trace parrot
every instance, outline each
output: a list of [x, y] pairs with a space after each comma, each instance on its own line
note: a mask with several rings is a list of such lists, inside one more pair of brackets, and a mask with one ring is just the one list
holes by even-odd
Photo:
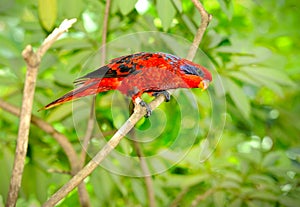
[[152, 111], [148, 104], [141, 99], [142, 93], [147, 93], [151, 96], [157, 97], [158, 95], [163, 94], [167, 103], [170, 99], [170, 95], [167, 90], [181, 88], [201, 88], [202, 90], [206, 90], [212, 80], [212, 75], [205, 67], [183, 58], [171, 54], [160, 52], [140, 52], [138, 53], [130, 54], [113, 59], [107, 64], [79, 78], [74, 81], [75, 89], [67, 93], [61, 97], [45, 106], [39, 110], [49, 109], [69, 101], [111, 90], [118, 90], [123, 94], [131, 98], [133, 102], [146, 108], [146, 117], [150, 116]]

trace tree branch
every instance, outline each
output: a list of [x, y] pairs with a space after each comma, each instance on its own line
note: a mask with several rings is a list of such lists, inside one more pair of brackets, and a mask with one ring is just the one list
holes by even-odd
[[[106, 157], [119, 143], [121, 140], [134, 126], [146, 113], [145, 108], [140, 106], [141, 105], [136, 105], [134, 112], [124, 124], [114, 135], [107, 143], [95, 156], [92, 160], [69, 181], [62, 187], [44, 203], [43, 207], [48, 207], [53, 206], [63, 198], [70, 192], [84, 179], [93, 172], [93, 171]], [[153, 109], [157, 108], [164, 100], [164, 96], [159, 96], [153, 101], [148, 105]]]
[[69, 20], [67, 19], [66, 19], [62, 22], [58, 28], [55, 28], [53, 32], [49, 35], [48, 36], [43, 42], [41, 47], [37, 50], [37, 56], [41, 58], [45, 53], [57, 39], [73, 25], [77, 20], [78, 19], [74, 18]]
[[[77, 172], [80, 166], [78, 161], [78, 157], [71, 143], [69, 142], [67, 137], [60, 133], [56, 130], [49, 124], [41, 119], [33, 115], [31, 117], [31, 123], [32, 123], [53, 137], [60, 145], [64, 151], [67, 157], [71, 167], [72, 172], [70, 173], [74, 174]], [[0, 100], [0, 108], [1, 108], [10, 113], [16, 116], [20, 116], [20, 109], [12, 105], [7, 103], [1, 99]]]
[[72, 24], [76, 22], [76, 19], [69, 20], [64, 20], [60, 26], [60, 27], [56, 29], [47, 37], [38, 50], [36, 54], [30, 45], [29, 45], [23, 50], [22, 55], [25, 61], [26, 61], [27, 69], [23, 94], [22, 105], [20, 115], [20, 121], [18, 135], [13, 168], [7, 200], [6, 207], [12, 207], [16, 205], [18, 194], [21, 184], [28, 144], [28, 139], [32, 108], [33, 99], [35, 90], [36, 80], [38, 69], [41, 59], [43, 55], [56, 40], [59, 36], [70, 28]]
[[202, 200], [204, 200], [209, 196], [216, 190], [212, 188], [208, 190], [202, 194], [197, 196], [192, 202], [190, 206], [193, 207], [199, 206], [198, 205]]
[[[76, 187], [79, 183], [94, 171], [94, 170], [107, 156], [119, 143], [121, 140], [135, 125], [146, 113], [145, 109], [139, 105], [136, 105], [133, 114], [129, 118], [107, 143], [95, 156], [89, 163], [63, 186], [45, 202], [43, 206], [46, 207], [54, 206], [57, 203]], [[201, 3], [196, 1], [197, 0], [192, 0], [195, 5], [199, 11], [201, 15], [202, 19], [201, 24], [194, 39], [193, 43], [188, 54], [187, 59], [192, 60], [196, 54], [198, 46], [202, 39], [204, 33], [212, 17], [206, 12]], [[166, 99], [162, 94], [155, 99], [149, 103], [150, 108], [153, 110], [159, 106]]]
[[102, 37], [101, 54], [102, 54], [101, 59], [101, 64], [104, 65], [106, 57], [106, 48], [107, 36], [108, 26], [109, 14], [111, 2], [111, 0], [107, 0], [106, 3], [105, 11], [104, 16], [103, 22]]
[[94, 127], [94, 116], [95, 104], [95, 100], [96, 96], [93, 96], [92, 98], [90, 113], [87, 125], [87, 127], [84, 138], [83, 138], [81, 154], [80, 153], [81, 167], [80, 167], [81, 169], [84, 165], [86, 158], [87, 151], [86, 153], [86, 151], [88, 147], [89, 142], [92, 136], [92, 134]]
[[[35, 125], [53, 137], [60, 145], [64, 151], [70, 164], [71, 170], [71, 175], [74, 175], [82, 168], [80, 160], [78, 160], [78, 157], [71, 143], [69, 142], [67, 137], [60, 133], [56, 130], [49, 124], [41, 119], [33, 115], [32, 115], [31, 119], [31, 123]], [[79, 197], [81, 204], [81, 206], [87, 206], [89, 203], [89, 197], [87, 191], [86, 191], [84, 183], [83, 183], [78, 186], [78, 189]], [[20, 116], [20, 110], [16, 107], [9, 104], [0, 99], [0, 108], [1, 108], [10, 113], [16, 116]], [[51, 172], [50, 169], [49, 172]]]
[[188, 191], [189, 189], [190, 188], [186, 188], [182, 190], [173, 201], [170, 205], [169, 207], [175, 207], [180, 206], [180, 202], [184, 197]]
[[[87, 150], [90, 139], [91, 139], [94, 127], [94, 108], [95, 104], [96, 96], [93, 96], [92, 99], [90, 114], [87, 125], [87, 129], [85, 135], [83, 139], [82, 148], [80, 155], [80, 161], [79, 159], [80, 165], [79, 169], [83, 169], [82, 168], [84, 165], [86, 158], [86, 154], [87, 154], [86, 150]], [[80, 202], [82, 207], [88, 207], [92, 204], [90, 204], [90, 200], [87, 192], [85, 186], [84, 182], [81, 182], [78, 187], [78, 193]]]
[[204, 33], [206, 30], [210, 21], [212, 20], [212, 15], [207, 12], [199, 0], [191, 0], [199, 12], [201, 16], [201, 23], [194, 38], [192, 45], [189, 50], [187, 57], [187, 59], [192, 60], [196, 54], [197, 51], [200, 43], [201, 43]]

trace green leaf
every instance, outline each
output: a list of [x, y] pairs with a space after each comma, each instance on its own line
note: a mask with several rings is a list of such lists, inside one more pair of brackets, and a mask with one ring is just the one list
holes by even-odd
[[[84, 50], [80, 51], [71, 56], [68, 61], [67, 68], [66, 66], [65, 71], [69, 71], [75, 67], [75, 66], [80, 65], [84, 65], [84, 64], [87, 60], [90, 55], [91, 55], [93, 51], [89, 50]], [[73, 81], [74, 80], [70, 81], [73, 82]]]
[[284, 95], [283, 88], [279, 85], [293, 86], [295, 85], [293, 81], [287, 76], [287, 74], [280, 70], [270, 69], [271, 68], [257, 67], [244, 67], [240, 70], [247, 74], [261, 84], [273, 91], [277, 94], [282, 97]]
[[146, 204], [146, 194], [145, 189], [141, 181], [141, 180], [136, 179], [132, 179], [131, 181], [132, 185], [132, 189], [135, 195], [135, 198], [140, 202], [138, 203], [143, 204], [144, 207]]
[[56, 65], [58, 61], [58, 58], [56, 54], [55, 55], [51, 53], [47, 53], [43, 56], [43, 60], [41, 62], [40, 66], [39, 73], [42, 73], [46, 71], [50, 68]]
[[242, 206], [242, 199], [241, 198], [237, 198], [235, 199], [231, 202], [229, 206], [232, 207], [238, 207]]
[[252, 200], [246, 200], [247, 207], [257, 207], [258, 206], [255, 200], [254, 201]]
[[257, 199], [267, 201], [277, 201], [278, 199], [279, 198], [275, 195], [269, 192], [265, 191], [254, 191], [248, 195], [251, 199]]
[[172, 0], [175, 6], [180, 13], [183, 11], [182, 4], [183, 3], [179, 0]]
[[271, 57], [272, 53], [270, 50], [264, 47], [249, 47], [249, 48], [246, 46], [244, 41], [236, 40], [232, 40], [231, 38], [230, 43], [230, 45], [227, 45], [216, 48], [215, 51], [222, 53], [229, 54], [231, 54], [231, 61], [238, 63], [240, 65], [248, 65], [260, 63], [267, 60], [267, 59]]
[[[256, 80], [259, 82], [267, 88], [271, 90], [275, 93], [281, 97], [283, 97], [284, 94], [283, 89], [281, 86], [276, 83], [271, 81], [267, 81], [266, 78], [258, 76], [257, 75]], [[264, 93], [265, 95], [267, 94], [265, 93]]]
[[281, 155], [281, 153], [277, 151], [273, 152], [271, 152], [267, 154], [264, 158], [262, 162], [262, 166], [266, 167], [270, 167], [274, 166], [275, 163], [280, 159]]
[[225, 181], [220, 183], [218, 187], [225, 189], [236, 189], [238, 192], [240, 188], [240, 184], [233, 181], [225, 180]]
[[192, 21], [188, 15], [182, 14], [182, 15], [181, 17], [184, 22], [184, 24], [188, 27], [188, 31], [189, 29], [191, 33], [196, 34], [197, 30], [197, 29]]
[[270, 185], [274, 183], [274, 180], [269, 176], [262, 174], [251, 174], [253, 175], [249, 175], [247, 179], [250, 183], [257, 184], [268, 184]]
[[218, 0], [220, 4], [220, 6], [222, 10], [227, 16], [230, 19], [232, 19], [233, 11], [233, 5], [232, 1], [224, 0]]
[[224, 171], [224, 176], [225, 180], [229, 180], [233, 181], [237, 183], [242, 183], [243, 181], [243, 180], [242, 176], [238, 173], [230, 171]]
[[54, 49], [74, 50], [86, 48], [91, 49], [93, 46], [89, 40], [87, 39], [69, 38], [63, 38], [65, 39], [60, 39], [55, 42], [52, 47]]
[[239, 71], [231, 71], [233, 72], [229, 72], [228, 75], [236, 79], [237, 80], [250, 84], [255, 86], [259, 86], [261, 85], [256, 79], [249, 77], [249, 75]]
[[122, 179], [123, 177], [112, 173], [111, 176], [111, 178], [114, 183], [117, 187], [121, 194], [126, 197], [127, 195], [128, 197], [128, 191], [130, 191], [130, 189], [129, 189], [124, 185], [124, 181]]
[[168, 36], [161, 35], [161, 39], [166, 43], [167, 47], [171, 49], [172, 53], [177, 55], [181, 57], [184, 57], [187, 53], [188, 51], [182, 48], [182, 43], [178, 41], [178, 39], [171, 38]]
[[[246, 164], [246, 162], [249, 162], [255, 165], [259, 165], [261, 163], [262, 157], [262, 153], [259, 151], [255, 149], [252, 149], [251, 152], [247, 153], [240, 153], [239, 155], [239, 159], [240, 159], [244, 161], [244, 164]], [[248, 145], [251, 143], [247, 142], [249, 143], [244, 143]]]
[[[44, 202], [46, 200], [47, 196], [47, 189], [49, 186], [48, 179], [46, 175], [37, 165], [31, 163], [26, 166], [26, 167], [23, 174], [24, 182], [22, 182], [22, 189], [25, 193], [29, 194], [33, 193], [36, 195], [40, 202]], [[35, 177], [34, 178], [34, 179], [31, 178]]]
[[299, 206], [299, 197], [297, 198], [295, 198], [287, 196], [283, 196], [279, 198], [279, 202], [284, 206], [289, 207], [294, 207]]
[[[0, 49], [0, 53], [2, 57], [6, 58], [10, 58], [14, 56], [16, 56], [21, 52], [18, 49], [17, 45], [8, 38], [1, 34], [0, 39], [0, 45], [1, 45]], [[1, 64], [5, 63], [1, 61]]]
[[44, 28], [48, 31], [51, 31], [53, 28], [55, 24], [57, 17], [57, 1], [55, 0], [38, 0], [38, 10], [39, 18], [43, 27]]
[[158, 0], [156, 4], [156, 8], [159, 16], [162, 23], [163, 30], [166, 31], [168, 30], [171, 24], [174, 17], [175, 17], [176, 11], [171, 1], [172, 0]]
[[73, 86], [73, 82], [76, 78], [75, 74], [72, 74], [65, 70], [55, 70], [55, 72], [53, 74], [55, 78], [55, 82], [56, 82], [61, 85], [66, 86], [71, 86], [71, 87]]
[[[0, 181], [2, 188], [2, 190], [0, 189], [1, 194], [4, 195], [1, 193], [8, 193], [7, 190], [9, 187], [9, 182], [11, 174], [11, 170], [13, 166], [14, 159], [14, 155], [12, 151], [3, 143], [8, 142], [8, 140], [4, 140], [3, 138], [0, 138], [3, 140], [2, 143], [0, 143], [0, 147], [2, 148], [0, 155], [0, 164], [2, 169], [1, 172]], [[1, 115], [3, 115], [2, 113]]]
[[47, 118], [47, 121], [51, 123], [52, 122], [60, 121], [61, 120], [65, 117], [70, 116], [70, 115], [72, 112], [72, 107], [71, 103], [72, 102], [63, 104], [60, 106], [53, 109]]
[[206, 40], [207, 44], [205, 47], [209, 48], [213, 48], [218, 47], [219, 44], [223, 41], [224, 41], [224, 37], [223, 37], [214, 30], [210, 30], [208, 31], [207, 32], [207, 37], [206, 35], [207, 42]]
[[156, 181], [152, 184], [154, 184], [155, 194], [155, 195], [157, 199], [157, 200], [161, 200], [164, 203], [168, 203], [170, 200], [169, 195], [167, 191], [165, 189], [164, 183], [158, 182]]
[[170, 175], [168, 176], [168, 180], [166, 181], [165, 186], [170, 187], [180, 187], [182, 188], [189, 187], [206, 180], [210, 177], [209, 176], [208, 174], [196, 174], [194, 175], [184, 175], [186, 176], [180, 175]]
[[[115, 187], [108, 172], [109, 171], [107, 171], [100, 169], [96, 169], [91, 175], [90, 177], [91, 181], [90, 181], [93, 188], [93, 190], [98, 199], [99, 199], [98, 203], [99, 207], [104, 201], [109, 201], [112, 195], [112, 193]], [[101, 186], [105, 186], [105, 188], [99, 187]]]
[[4, 200], [1, 194], [0, 196], [0, 207], [4, 207], [5, 206], [4, 204]]
[[226, 89], [227, 89], [231, 98], [238, 109], [241, 113], [246, 119], [249, 118], [250, 114], [250, 105], [248, 97], [245, 94], [245, 93], [240, 86], [239, 87], [236, 83], [229, 79], [226, 79], [226, 83], [227, 85]]
[[217, 207], [223, 207], [225, 205], [225, 201], [226, 195], [225, 197], [225, 192], [221, 191], [218, 191], [213, 194], [214, 206]]
[[269, 81], [271, 81], [280, 84], [290, 86], [294, 86], [294, 85], [293, 81], [289, 78], [287, 74], [282, 71], [278, 69], [274, 69], [262, 67], [244, 67], [240, 70], [248, 74], [254, 78], [258, 77], [258, 76], [266, 79], [265, 81], [265, 85], [267, 85]]
[[[85, 7], [84, 1], [80, 0], [64, 0], [62, 1], [58, 1], [59, 16], [64, 16], [67, 18], [78, 18], [84, 9]], [[63, 14], [60, 14], [61, 13]]]
[[124, 16], [128, 14], [135, 8], [135, 4], [137, 3], [137, 0], [129, 0], [123, 1], [125, 0], [119, 0], [118, 5], [119, 8], [121, 12]]

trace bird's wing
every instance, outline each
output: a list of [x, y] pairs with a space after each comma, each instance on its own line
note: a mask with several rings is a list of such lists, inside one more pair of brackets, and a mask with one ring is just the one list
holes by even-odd
[[74, 82], [77, 86], [78, 85], [84, 82], [88, 79], [95, 78], [116, 78], [125, 77], [131, 75], [136, 74], [140, 72], [139, 70], [141, 67], [140, 63], [139, 65], [139, 60], [148, 53], [143, 53], [138, 53], [124, 56], [113, 59], [108, 64], [103, 66], [88, 74], [75, 80]]

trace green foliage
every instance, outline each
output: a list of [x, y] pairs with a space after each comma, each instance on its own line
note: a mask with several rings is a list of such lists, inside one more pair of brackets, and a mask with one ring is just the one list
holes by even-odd
[[38, 3], [38, 10], [39, 18], [43, 27], [48, 31], [48, 32], [52, 30], [55, 24], [57, 17], [57, 1], [55, 0], [39, 0]]
[[[203, 0], [204, 8], [214, 16], [200, 46], [206, 56], [199, 51], [194, 61], [209, 67], [213, 72], [214, 81], [209, 90], [209, 94], [194, 90], [190, 93], [183, 90], [177, 91], [169, 103], [162, 104], [149, 119], [143, 119], [136, 125], [136, 137], [141, 140], [141, 147], [145, 156], [151, 172], [167, 169], [152, 176], [157, 206], [168, 206], [175, 202], [188, 207], [199, 196], [210, 190], [209, 194], [202, 199], [198, 206], [299, 206], [299, 196], [300, 128], [299, 124], [300, 104], [299, 85], [300, 75], [300, 60], [299, 56], [300, 42], [298, 24], [300, 17], [298, 0], [284, 1], [279, 0], [255, 1]], [[55, 43], [43, 58], [38, 77], [33, 113], [50, 123], [60, 132], [67, 136], [78, 153], [81, 149], [80, 139], [84, 136], [89, 110], [86, 106], [90, 99], [84, 99], [74, 104], [66, 104], [48, 111], [36, 112], [43, 106], [73, 88], [72, 82], [80, 75], [99, 67], [101, 38], [105, 1], [85, 0], [10, 1], [4, 0], [0, 4], [0, 98], [14, 105], [20, 106], [26, 69], [21, 53], [28, 43], [37, 48], [46, 36], [66, 18], [79, 18], [73, 28]], [[148, 1], [145, 8], [138, 7], [137, 0], [124, 1], [113, 0], [109, 18], [107, 60], [139, 50], [170, 52], [185, 57], [188, 49], [180, 46], [192, 41], [202, 18], [191, 1], [169, 0]], [[85, 181], [93, 206], [149, 206], [144, 180], [139, 177], [141, 169], [129, 134], [121, 143], [113, 154], [90, 176]], [[32, 125], [27, 157], [18, 206], [39, 206], [71, 177], [58, 172], [71, 170], [68, 161], [60, 146], [52, 137]], [[98, 151], [128, 117], [127, 105], [118, 104], [125, 103], [123, 96], [111, 92], [98, 95], [96, 105], [97, 126], [88, 151], [90, 156]], [[18, 118], [0, 109], [0, 163], [2, 167], [0, 179], [0, 204], [6, 200], [18, 128]], [[76, 190], [61, 202], [58, 206], [79, 206], [78, 195]], [[120, 38], [125, 35], [145, 31], [163, 31], [183, 38], [173, 39], [159, 33], [146, 33]], [[123, 176], [134, 172], [137, 177]], [[227, 122], [224, 128], [221, 123], [225, 117]], [[223, 134], [219, 142], [217, 133]], [[192, 100], [192, 94], [196, 95], [196, 100]], [[189, 106], [182, 110], [181, 105]], [[72, 119], [75, 115], [81, 119]], [[226, 112], [221, 110], [226, 107]]]
[[124, 1], [119, 0], [118, 5], [120, 11], [124, 16], [128, 14], [134, 9], [135, 5], [137, 2], [137, 0], [129, 0], [125, 2], [127, 3], [124, 3]]
[[172, 1], [156, 1], [156, 6], [157, 12], [159, 17], [164, 31], [167, 31], [169, 27], [170, 27], [173, 20], [175, 16], [176, 12], [176, 11], [172, 3]]

